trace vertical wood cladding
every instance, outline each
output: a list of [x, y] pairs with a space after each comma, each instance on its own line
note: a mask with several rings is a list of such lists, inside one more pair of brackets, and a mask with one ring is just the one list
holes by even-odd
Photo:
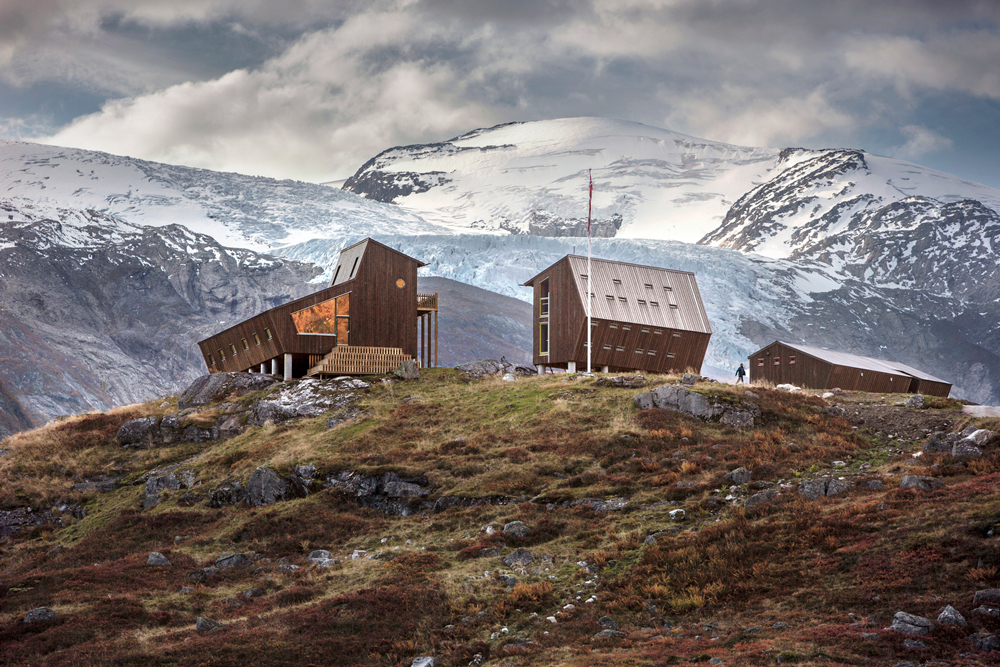
[[[417, 342], [413, 327], [417, 318], [417, 269], [423, 263], [369, 239], [344, 250], [353, 252], [359, 260], [352, 279], [345, 281], [340, 275], [335, 285], [274, 308], [227, 329], [198, 343], [210, 372], [228, 372], [243, 371], [285, 354], [290, 354], [308, 364], [308, 356], [325, 355], [338, 343], [334, 335], [298, 334], [291, 314], [344, 294], [350, 294], [350, 323], [349, 344], [354, 346], [397, 347], [412, 358], [417, 356]], [[264, 329], [270, 329], [273, 338], [268, 341]], [[260, 337], [260, 345], [251, 337], [254, 332]], [[247, 340], [250, 350], [244, 349], [243, 338]], [[236, 345], [237, 353], [232, 355], [232, 345]], [[219, 349], [224, 351], [225, 359], [220, 358]], [[403, 280], [403, 288], [397, 285], [398, 280]]]
[[[749, 376], [751, 382], [767, 381], [776, 385], [785, 383], [813, 389], [831, 389], [837, 387], [842, 389], [881, 393], [921, 393], [945, 397], [949, 394], [951, 385], [943, 381], [930, 380], [916, 377], [903, 370], [893, 370], [893, 362], [828, 351], [830, 359], [820, 358], [803, 350], [803, 346], [795, 347], [777, 341], [749, 356]], [[841, 361], [836, 364], [831, 359]], [[910, 369], [915, 373], [920, 372], [915, 369]]]
[[[693, 274], [599, 259], [593, 259], [590, 285], [592, 316], [593, 368], [608, 366], [611, 371], [643, 370], [653, 372], [693, 370], [699, 373], [707, 349], [711, 331]], [[585, 369], [587, 359], [586, 332], [587, 259], [582, 257], [566, 256], [526, 283], [533, 288], [533, 360], [536, 365], [564, 367], [572, 360]], [[541, 284], [549, 280], [549, 356], [540, 355]]]

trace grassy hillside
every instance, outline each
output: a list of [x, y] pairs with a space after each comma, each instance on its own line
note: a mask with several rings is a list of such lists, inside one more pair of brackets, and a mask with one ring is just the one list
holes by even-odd
[[[121, 424], [136, 417], [177, 413], [177, 398], [63, 420], [0, 442], [0, 519], [29, 509], [38, 520], [0, 541], [0, 663], [42, 665], [409, 665], [415, 656], [435, 656], [441, 665], [663, 665], [690, 662], [891, 665], [900, 660], [995, 664], [1000, 658], [973, 648], [969, 634], [1000, 630], [1000, 618], [973, 610], [973, 592], [998, 586], [999, 438], [994, 436], [976, 459], [927, 452], [916, 458], [929, 431], [961, 429], [971, 424], [998, 430], [998, 420], [971, 420], [950, 400], [920, 410], [895, 404], [904, 397], [845, 393], [829, 401], [810, 395], [705, 383], [692, 388], [723, 405], [751, 400], [761, 411], [755, 427], [741, 431], [657, 408], [639, 412], [632, 399], [643, 390], [596, 386], [594, 378], [561, 375], [470, 381], [453, 370], [433, 369], [416, 381], [371, 385], [355, 406], [361, 415], [328, 429], [327, 416], [249, 428], [229, 440], [124, 449], [114, 438]], [[262, 465], [287, 478], [309, 464], [308, 495], [259, 507], [213, 504], [211, 490], [247, 479]], [[941, 625], [920, 639], [927, 648], [906, 648], [907, 636], [887, 628], [898, 610], [934, 619], [949, 604], [967, 619], [968, 627]], [[187, 424], [206, 426], [265, 397], [264, 390], [183, 414]], [[356, 480], [402, 479], [391, 513], [375, 507]], [[854, 482], [844, 493], [811, 501], [797, 491], [801, 482], [824, 476]], [[168, 471], [194, 481], [190, 488], [164, 490], [155, 505], [144, 510], [148, 477]], [[931, 490], [899, 488], [903, 475], [927, 475], [944, 483]], [[40, 606], [57, 611], [56, 619], [25, 624], [25, 613]], [[239, 566], [204, 572], [232, 552], [247, 557]], [[724, 476], [740, 466], [752, 471], [748, 482], [736, 485]], [[307, 558], [314, 550], [328, 550], [332, 559], [317, 568]], [[196, 631], [199, 616], [223, 624], [216, 630]], [[163, 554], [172, 566], [146, 565], [151, 551]], [[653, 377], [650, 386], [677, 382], [677, 377]], [[532, 554], [506, 566], [503, 557]]]

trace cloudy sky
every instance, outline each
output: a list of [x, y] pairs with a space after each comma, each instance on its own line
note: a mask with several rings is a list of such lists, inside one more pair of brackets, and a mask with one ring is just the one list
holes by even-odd
[[903, 158], [1000, 188], [1000, 3], [995, 0], [550, 0], [23, 0], [0, 0], [0, 138], [39, 141], [220, 170], [320, 181], [349, 177], [366, 159], [393, 145], [435, 141], [501, 122], [577, 116], [602, 116], [632, 120], [713, 140], [756, 146], [854, 147]]

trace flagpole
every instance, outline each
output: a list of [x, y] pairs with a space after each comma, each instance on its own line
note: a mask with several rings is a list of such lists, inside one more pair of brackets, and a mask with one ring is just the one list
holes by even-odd
[[592, 373], [592, 302], [590, 285], [591, 283], [591, 257], [592, 253], [591, 242], [591, 234], [592, 196], [593, 191], [592, 172], [588, 169], [589, 185], [588, 216], [588, 256], [586, 297], [588, 306], [587, 311], [587, 370], [588, 374]]

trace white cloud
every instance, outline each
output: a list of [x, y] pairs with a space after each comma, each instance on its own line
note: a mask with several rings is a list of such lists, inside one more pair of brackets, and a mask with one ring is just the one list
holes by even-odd
[[895, 154], [905, 158], [918, 158], [938, 151], [947, 149], [952, 146], [952, 141], [948, 138], [937, 133], [925, 127], [917, 125], [908, 125], [900, 128], [901, 133], [907, 138], [906, 142], [894, 150]]

